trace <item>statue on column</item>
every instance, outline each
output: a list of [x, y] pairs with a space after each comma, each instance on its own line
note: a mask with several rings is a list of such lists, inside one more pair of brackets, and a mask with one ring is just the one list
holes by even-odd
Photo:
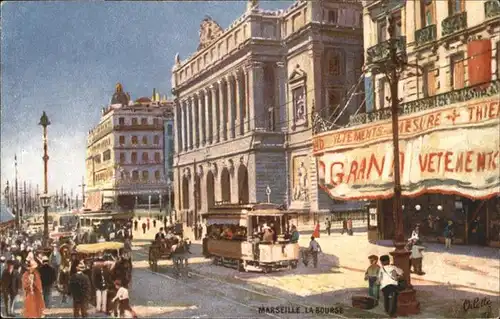
[[294, 191], [294, 197], [293, 195], [294, 200], [303, 201], [307, 201], [308, 199], [308, 181], [307, 183], [308, 174], [303, 161], [302, 161], [299, 168], [298, 167], [297, 176], [298, 176]]

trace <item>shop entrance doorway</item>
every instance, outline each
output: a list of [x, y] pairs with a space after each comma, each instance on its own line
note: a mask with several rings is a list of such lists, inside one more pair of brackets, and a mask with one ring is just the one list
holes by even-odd
[[487, 201], [481, 200], [471, 200], [467, 199], [468, 214], [467, 218], [468, 226], [468, 244], [475, 245], [479, 245], [483, 246], [487, 245]]

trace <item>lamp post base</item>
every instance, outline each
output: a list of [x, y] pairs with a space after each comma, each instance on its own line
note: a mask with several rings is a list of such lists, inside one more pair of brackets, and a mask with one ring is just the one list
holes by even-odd
[[395, 266], [403, 270], [405, 279], [407, 284], [407, 288], [398, 294], [397, 309], [397, 316], [405, 316], [412, 315], [420, 313], [420, 303], [416, 299], [416, 292], [411, 284], [410, 271], [410, 260], [409, 258], [411, 253], [405, 249], [404, 250], [405, 244], [404, 242], [395, 242], [395, 250], [389, 253], [393, 256], [394, 264]]

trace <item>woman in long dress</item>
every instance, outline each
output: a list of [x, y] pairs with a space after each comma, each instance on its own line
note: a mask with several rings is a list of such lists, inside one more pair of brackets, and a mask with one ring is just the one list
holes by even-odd
[[41, 280], [40, 275], [37, 269], [37, 264], [34, 260], [30, 260], [27, 269], [22, 277], [22, 283], [25, 296], [23, 317], [28, 318], [38, 318], [42, 317], [45, 308], [45, 304], [43, 299], [42, 288]]
[[320, 224], [318, 221], [315, 227], [314, 231], [312, 235], [315, 238], [320, 238]]

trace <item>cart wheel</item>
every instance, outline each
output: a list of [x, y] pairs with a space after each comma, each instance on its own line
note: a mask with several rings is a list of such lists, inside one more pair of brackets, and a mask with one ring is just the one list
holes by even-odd
[[245, 266], [244, 268], [243, 262], [242, 260], [238, 260], [237, 265], [237, 269], [240, 273], [241, 272], [245, 271]]

